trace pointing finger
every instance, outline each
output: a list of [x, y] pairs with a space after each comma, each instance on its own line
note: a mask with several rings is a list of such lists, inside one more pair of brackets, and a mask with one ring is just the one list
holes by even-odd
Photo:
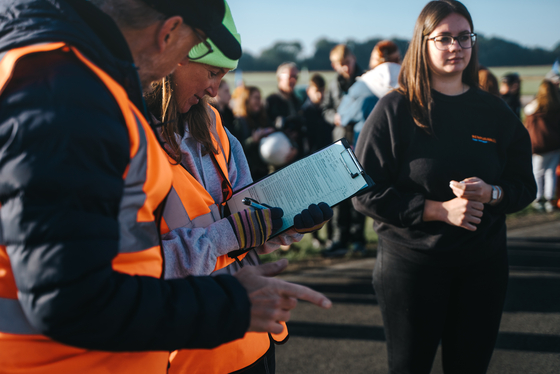
[[332, 303], [326, 296], [307, 287], [287, 282], [281, 282], [284, 283], [280, 286], [282, 294], [287, 297], [293, 297], [301, 300], [305, 300], [323, 308], [328, 309], [332, 306]]

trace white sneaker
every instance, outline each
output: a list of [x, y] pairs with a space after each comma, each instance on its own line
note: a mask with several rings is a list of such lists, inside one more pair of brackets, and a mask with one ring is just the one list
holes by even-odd
[[544, 208], [547, 213], [553, 213], [555, 209], [554, 205], [549, 201], [546, 201], [544, 204]]
[[542, 201], [539, 201], [535, 200], [531, 205], [536, 211], [540, 212], [544, 212], [544, 206]]

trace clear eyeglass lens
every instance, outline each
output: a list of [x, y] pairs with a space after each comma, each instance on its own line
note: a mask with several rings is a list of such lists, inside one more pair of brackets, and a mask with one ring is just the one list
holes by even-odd
[[[456, 38], [456, 40], [462, 48], [472, 48], [476, 39], [476, 36], [471, 34], [464, 34], [466, 35], [461, 35]], [[435, 39], [436, 44], [438, 44], [441, 49], [445, 49], [449, 47], [452, 43], [454, 38], [449, 36], [442, 36]]]

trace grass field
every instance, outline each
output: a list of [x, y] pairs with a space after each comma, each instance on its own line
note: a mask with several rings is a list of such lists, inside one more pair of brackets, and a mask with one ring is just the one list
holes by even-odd
[[[552, 67], [547, 65], [545, 66], [540, 66], [500, 67], [491, 67], [490, 70], [498, 79], [505, 74], [511, 72], [516, 72], [521, 76], [522, 82], [522, 95], [535, 95], [539, 85], [545, 75]], [[243, 79], [246, 85], [256, 86], [260, 88], [262, 92], [263, 98], [276, 91], [276, 78], [274, 72], [243, 72]], [[301, 71], [298, 83], [300, 85], [306, 85], [310, 76], [314, 73], [321, 73], [327, 82], [331, 81], [335, 75], [334, 71]], [[234, 73], [228, 73], [224, 78], [232, 88], [234, 81]]]

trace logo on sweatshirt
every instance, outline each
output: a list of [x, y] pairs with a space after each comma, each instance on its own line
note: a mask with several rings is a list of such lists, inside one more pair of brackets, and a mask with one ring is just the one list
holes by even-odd
[[496, 140], [497, 139], [491, 138], [478, 136], [476, 135], [472, 135], [472, 140], [476, 142], [487, 143], [491, 142], [493, 143], [497, 143]]

